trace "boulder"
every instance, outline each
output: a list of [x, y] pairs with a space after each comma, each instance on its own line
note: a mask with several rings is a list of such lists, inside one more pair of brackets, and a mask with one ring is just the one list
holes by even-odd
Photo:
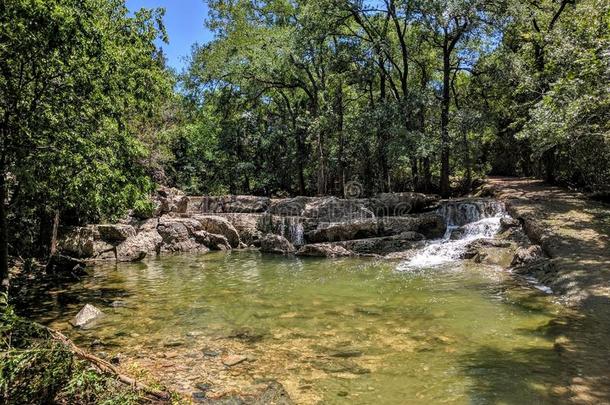
[[258, 213], [226, 213], [217, 215], [225, 218], [234, 226], [238, 233], [241, 241], [247, 245], [251, 245], [263, 237], [264, 233], [259, 227], [259, 223], [265, 215]]
[[359, 254], [367, 254], [384, 255], [396, 252], [405, 251], [421, 245], [420, 241], [424, 239], [424, 236], [415, 232], [406, 232], [401, 234], [385, 237], [381, 237], [344, 241], [336, 244], [343, 247], [347, 250]]
[[185, 252], [206, 251], [210, 250], [206, 246], [199, 243], [196, 240], [195, 234], [201, 226], [200, 222], [191, 220], [187, 218], [161, 217], [157, 228], [158, 232], [162, 239], [163, 243], [160, 250], [167, 252]]
[[198, 231], [194, 233], [194, 237], [197, 242], [213, 250], [230, 250], [231, 246], [226, 237], [222, 235], [214, 234], [204, 231]]
[[361, 220], [367, 218], [374, 218], [375, 214], [367, 207], [367, 200], [353, 199], [341, 199], [334, 197], [322, 197], [311, 199], [305, 206], [302, 216], [316, 219], [321, 222], [335, 222], [351, 220]]
[[287, 254], [296, 252], [296, 250], [292, 243], [282, 236], [273, 234], [266, 234], [260, 241], [260, 250], [261, 252], [281, 254]]
[[100, 260], [115, 259], [114, 246], [108, 242], [102, 241], [96, 225], [90, 225], [88, 226], [71, 228], [63, 230], [58, 242], [58, 251], [68, 256], [85, 259]]
[[49, 258], [46, 268], [46, 272], [50, 274], [59, 275], [70, 275], [71, 277], [75, 275], [77, 276], [84, 275], [86, 266], [86, 261], [67, 256], [59, 254], [55, 254]]
[[228, 196], [204, 196], [198, 201], [200, 213], [261, 213], [267, 211], [271, 203], [271, 199], [267, 197], [263, 197], [244, 195], [230, 195]]
[[87, 303], [77, 314], [70, 322], [74, 327], [84, 327], [94, 321], [100, 318], [104, 315], [103, 312], [94, 306]]
[[521, 224], [518, 220], [511, 217], [502, 217], [500, 220], [500, 232], [504, 232], [512, 228], [516, 228], [521, 226]]
[[154, 198], [155, 208], [155, 216], [159, 216], [170, 213], [185, 213], [188, 211], [189, 199], [182, 191], [175, 188], [160, 187], [157, 192]]
[[297, 256], [327, 257], [339, 257], [350, 256], [354, 254], [343, 247], [336, 244], [324, 243], [320, 243], [318, 244], [310, 244], [302, 246], [297, 252]]
[[193, 217], [201, 224], [202, 229], [212, 234], [224, 235], [227, 239], [232, 248], [239, 248], [240, 242], [239, 234], [233, 225], [225, 218], [218, 216], [210, 216], [198, 215]]
[[533, 246], [519, 248], [515, 253], [511, 265], [513, 267], [518, 267], [531, 265], [535, 263], [540, 262], [545, 260], [542, 248], [538, 245], [531, 245]]
[[381, 193], [370, 199], [369, 206], [372, 211], [378, 216], [404, 216], [409, 214], [421, 212], [427, 208], [439, 202], [440, 198], [434, 195], [428, 195], [419, 193], [405, 192], [403, 193]]
[[102, 240], [108, 242], [121, 242], [125, 240], [130, 237], [135, 236], [136, 232], [133, 226], [124, 224], [102, 224], [97, 226], [97, 230]]
[[443, 217], [437, 214], [429, 213], [431, 214], [422, 214], [398, 217], [394, 216], [384, 217], [379, 219], [379, 224], [380, 234], [385, 235], [394, 235], [406, 232], [417, 232], [429, 239], [441, 238], [445, 234], [446, 226]]
[[269, 208], [267, 212], [272, 215], [287, 216], [302, 216], [304, 211], [307, 204], [315, 198], [310, 197], [306, 197], [301, 196], [287, 199], [280, 199], [272, 200]]
[[343, 241], [348, 240], [373, 237], [379, 234], [378, 224], [377, 220], [373, 218], [335, 223], [322, 223], [318, 225], [318, 228], [307, 233], [306, 240], [313, 243], [324, 242]]
[[143, 231], [127, 239], [116, 247], [116, 260], [120, 262], [128, 262], [141, 260], [147, 256], [153, 256], [158, 254], [163, 244], [163, 237], [155, 230], [151, 230], [147, 231]]

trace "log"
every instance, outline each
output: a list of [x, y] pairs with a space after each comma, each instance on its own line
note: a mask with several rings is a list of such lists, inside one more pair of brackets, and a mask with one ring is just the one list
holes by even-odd
[[115, 377], [121, 382], [137, 390], [142, 391], [160, 401], [168, 402], [171, 398], [170, 394], [166, 391], [157, 390], [141, 383], [130, 377], [124, 374], [120, 373], [116, 367], [110, 363], [85, 351], [74, 344], [71, 340], [61, 333], [45, 326], [45, 328], [53, 338], [61, 343], [69, 349], [76, 356], [92, 364], [101, 372], [105, 374], [109, 374]]

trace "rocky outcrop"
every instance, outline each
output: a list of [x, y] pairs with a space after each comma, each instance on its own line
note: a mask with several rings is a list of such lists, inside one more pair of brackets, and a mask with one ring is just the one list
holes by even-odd
[[379, 235], [378, 221], [374, 218], [368, 218], [370, 219], [354, 220], [344, 222], [328, 223], [321, 223], [318, 228], [307, 233], [306, 236], [307, 241], [312, 243], [340, 241], [373, 237]]
[[423, 246], [419, 242], [423, 240], [424, 236], [415, 232], [405, 232], [401, 234], [385, 237], [368, 238], [364, 239], [350, 240], [336, 243], [337, 246], [341, 246], [347, 250], [357, 254], [366, 255], [386, 255], [392, 253], [404, 251]]
[[[153, 198], [156, 208], [152, 218], [145, 219], [130, 217], [117, 224], [103, 224], [74, 228], [64, 231], [59, 246], [62, 254], [89, 262], [102, 260], [135, 261], [161, 254], [177, 252], [206, 252], [210, 250], [224, 250], [253, 246], [260, 247], [262, 251], [286, 254], [299, 250], [301, 255], [326, 256], [342, 256], [356, 254], [385, 254], [410, 247], [424, 236], [430, 238], [441, 237], [445, 230], [443, 219], [434, 213], [413, 214], [430, 208], [437, 202], [437, 198], [415, 193], [381, 194], [373, 198], [343, 199], [332, 197], [298, 197], [286, 199], [273, 199], [253, 196], [189, 197], [177, 189], [160, 187]], [[342, 244], [329, 244], [324, 242], [341, 242]]]
[[287, 239], [282, 236], [273, 234], [266, 234], [260, 241], [260, 251], [267, 253], [286, 254], [295, 253], [296, 251], [295, 247]]
[[271, 204], [271, 198], [245, 195], [232, 195], [230, 196], [214, 196], [194, 197], [189, 211], [201, 213], [261, 213], [267, 211]]
[[218, 216], [209, 216], [197, 215], [192, 217], [197, 220], [201, 225], [202, 229], [210, 233], [224, 236], [228, 241], [232, 248], [238, 248], [241, 242], [239, 234], [234, 226], [225, 218]]
[[188, 209], [189, 199], [181, 190], [174, 188], [160, 187], [153, 198], [153, 201], [155, 205], [154, 216], [158, 217], [165, 214], [174, 213], [186, 213]]
[[346, 249], [342, 246], [336, 244], [326, 243], [320, 243], [318, 244], [311, 244], [303, 246], [296, 252], [297, 256], [325, 257], [339, 257], [352, 256], [354, 253]]

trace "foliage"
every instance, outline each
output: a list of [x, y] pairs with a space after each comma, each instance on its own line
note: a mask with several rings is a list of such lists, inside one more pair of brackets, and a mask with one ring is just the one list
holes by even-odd
[[46, 329], [16, 315], [7, 301], [7, 295], [3, 293], [0, 297], [0, 355], [2, 360], [0, 364], [0, 402], [12, 404], [40, 404], [55, 403], [78, 404], [135, 404], [140, 403], [141, 396], [136, 392], [122, 385], [114, 379], [98, 373], [84, 362], [75, 358], [63, 344], [52, 339]]

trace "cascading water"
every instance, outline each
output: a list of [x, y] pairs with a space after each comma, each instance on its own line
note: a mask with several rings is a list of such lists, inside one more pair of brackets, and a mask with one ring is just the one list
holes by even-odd
[[296, 246], [300, 246], [304, 244], [304, 229], [303, 224], [300, 217], [284, 217], [277, 225], [276, 233], [288, 239], [292, 244]]
[[437, 211], [444, 219], [448, 229], [442, 239], [430, 242], [410, 259], [399, 266], [398, 270], [408, 271], [435, 266], [457, 260], [461, 257], [469, 243], [477, 239], [494, 237], [500, 229], [500, 219], [506, 215], [504, 205], [498, 201], [477, 199], [479, 200], [467, 200], [445, 201]]

